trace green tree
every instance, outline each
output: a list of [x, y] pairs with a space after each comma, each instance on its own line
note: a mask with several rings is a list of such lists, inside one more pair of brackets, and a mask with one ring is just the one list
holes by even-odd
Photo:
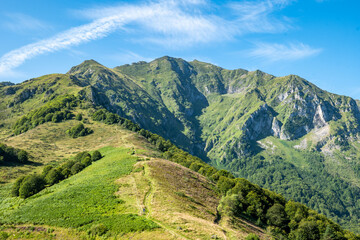
[[289, 221], [289, 220], [285, 211], [285, 210], [284, 206], [281, 205], [276, 203], [271, 207], [268, 210], [266, 214], [266, 218], [268, 219], [268, 224], [271, 225], [281, 228], [286, 228]]
[[90, 165], [91, 165], [92, 161], [91, 157], [88, 156], [86, 157], [85, 158], [81, 160], [81, 163], [86, 167]]
[[296, 240], [319, 240], [320, 238], [320, 234], [317, 223], [313, 221], [302, 221], [299, 225], [298, 229], [297, 229], [295, 234], [296, 238]]
[[102, 158], [103, 157], [99, 151], [97, 150], [95, 151], [94, 151], [91, 158], [92, 158], [92, 161], [96, 161]]
[[25, 176], [21, 176], [23, 177], [18, 178], [15, 182], [12, 187], [12, 192], [11, 190], [12, 196], [19, 196], [19, 190], [23, 181], [25, 178]]
[[46, 182], [45, 181], [41, 176], [35, 175], [30, 175], [25, 178], [21, 184], [20, 188], [19, 189], [19, 196], [22, 198], [26, 198], [35, 194], [42, 190], [45, 186]]
[[22, 150], [21, 149], [18, 153], [18, 161], [21, 163], [26, 163], [28, 160], [28, 153], [26, 151]]
[[59, 182], [64, 179], [64, 177], [60, 171], [59, 169], [54, 168], [50, 170], [47, 174], [45, 178], [45, 179], [47, 183], [47, 184], [52, 185], [53, 185]]
[[71, 167], [71, 171], [72, 175], [73, 175], [79, 172], [85, 168], [85, 167], [82, 163], [78, 162], [76, 163]]

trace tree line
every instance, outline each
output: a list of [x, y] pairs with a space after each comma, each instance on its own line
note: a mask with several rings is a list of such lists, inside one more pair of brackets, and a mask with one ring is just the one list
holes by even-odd
[[21, 177], [16, 180], [12, 188], [12, 196], [18, 196], [22, 198], [27, 198], [39, 192], [45, 188], [53, 185], [71, 176], [76, 174], [81, 171], [94, 162], [102, 158], [102, 154], [98, 151], [94, 151], [92, 155], [88, 152], [85, 151], [77, 154], [73, 159], [67, 161], [58, 167], [54, 167], [49, 165], [44, 167], [41, 174], [33, 174]]
[[29, 154], [24, 150], [15, 148], [8, 146], [5, 144], [0, 143], [0, 165], [4, 163], [27, 163], [29, 160]]

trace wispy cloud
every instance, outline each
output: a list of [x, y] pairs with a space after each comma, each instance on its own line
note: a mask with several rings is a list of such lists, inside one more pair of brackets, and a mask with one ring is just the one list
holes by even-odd
[[45, 30], [50, 28], [51, 27], [47, 24], [33, 17], [20, 13], [10, 13], [5, 15], [8, 19], [4, 21], [1, 23], [1, 26], [15, 32], [21, 32], [39, 30]]
[[231, 3], [229, 6], [237, 17], [233, 23], [237, 25], [239, 29], [244, 32], [253, 32], [257, 33], [262, 32], [279, 32], [284, 31], [291, 27], [288, 21], [288, 18], [284, 18], [280, 19], [273, 16], [273, 13], [280, 9], [281, 9], [290, 4], [293, 0], [260, 0], [256, 1], [244, 1], [235, 3]]
[[[234, 19], [230, 19], [221, 15], [217, 15], [209, 11], [208, 6], [209, 0], [159, 0], [156, 2], [148, 2], [144, 4], [136, 5], [128, 5], [114, 6], [106, 8], [94, 8], [76, 12], [92, 21], [87, 24], [72, 28], [47, 39], [42, 40], [22, 47], [9, 52], [4, 55], [0, 58], [0, 74], [9, 71], [17, 67], [27, 60], [42, 54], [57, 51], [87, 42], [105, 37], [115, 31], [130, 29], [141, 34], [139, 38], [143, 41], [147, 41], [169, 47], [189, 46], [194, 44], [228, 40], [236, 38], [238, 36], [253, 32], [275, 32], [287, 29], [286, 23], [271, 16], [271, 13], [289, 4], [290, 0], [271, 0], [245, 1], [241, 3], [231, 4], [230, 7], [235, 13]], [[201, 9], [206, 9], [205, 14]], [[33, 21], [33, 26], [35, 26], [36, 21]]]
[[[210, 20], [200, 16], [192, 16], [188, 14], [180, 9], [178, 3], [170, 2], [166, 4], [160, 3], [152, 3], [138, 6], [130, 5], [115, 8], [110, 11], [109, 9], [91, 10], [94, 15], [98, 12], [102, 17], [94, 20], [90, 23], [77, 27], [72, 28], [53, 37], [30, 44], [9, 52], [0, 58], [0, 74], [15, 68], [20, 65], [25, 61], [38, 55], [56, 51], [86, 42], [104, 37], [116, 30], [123, 28], [126, 24], [136, 22], [151, 30], [164, 35], [170, 39], [180, 36], [184, 39], [183, 44], [187, 44], [195, 42], [204, 42], [208, 41], [216, 35], [221, 30]], [[199, 1], [193, 0], [191, 1], [182, 1], [181, 4], [199, 4]]]
[[279, 44], [261, 43], [257, 43], [255, 48], [250, 51], [249, 55], [253, 57], [260, 58], [267, 61], [272, 62], [286, 60], [296, 60], [305, 58], [319, 54], [323, 50], [318, 48], [313, 48], [305, 44], [301, 43]]

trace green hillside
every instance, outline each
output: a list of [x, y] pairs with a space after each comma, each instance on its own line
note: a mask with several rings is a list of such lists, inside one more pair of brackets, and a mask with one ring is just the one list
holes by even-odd
[[[67, 74], [52, 74], [29, 80], [17, 85], [2, 84], [0, 88], [0, 142], [12, 147], [27, 150], [30, 157], [26, 164], [2, 164], [0, 172], [2, 184], [12, 183], [17, 177], [33, 171], [40, 172], [43, 164], [55, 165], [78, 152], [85, 150], [91, 151], [106, 146], [133, 148], [133, 139], [128, 140], [109, 124], [115, 123], [132, 126], [125, 118], [137, 123], [140, 127], [160, 135], [215, 167], [229, 170], [236, 177], [244, 177], [261, 186], [280, 193], [287, 198], [303, 203], [353, 231], [358, 231], [360, 216], [358, 209], [360, 175], [358, 143], [360, 113], [357, 102], [351, 98], [326, 92], [298, 76], [277, 77], [258, 71], [250, 72], [242, 69], [228, 70], [210, 64], [197, 61], [187, 62], [181, 59], [163, 57], [150, 62], [141, 62], [108, 69], [92, 59], [72, 68]], [[110, 112], [93, 121], [93, 113], [103, 108]], [[84, 128], [78, 126], [80, 120]]]

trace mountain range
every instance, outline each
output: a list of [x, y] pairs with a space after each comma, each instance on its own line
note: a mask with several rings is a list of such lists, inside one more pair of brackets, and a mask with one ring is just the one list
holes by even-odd
[[[46, 151], [40, 151], [34, 146], [36, 138], [46, 139], [46, 135], [37, 132], [47, 124], [40, 113], [47, 107], [60, 111], [71, 108], [68, 101], [58, 100], [62, 97], [76, 96], [81, 102], [80, 109], [89, 109], [89, 116], [99, 108], [136, 123], [142, 128], [159, 135], [218, 169], [224, 169], [230, 172], [236, 177], [245, 178], [260, 186], [284, 195], [286, 199], [291, 199], [303, 203], [337, 222], [345, 228], [357, 232], [360, 221], [359, 201], [360, 191], [360, 157], [358, 153], [359, 144], [360, 120], [359, 102], [351, 98], [327, 92], [298, 76], [293, 75], [278, 77], [259, 71], [248, 71], [243, 69], [229, 70], [207, 63], [195, 60], [190, 62], [180, 59], [166, 56], [150, 62], [140, 62], [112, 68], [108, 68], [91, 59], [71, 68], [66, 74], [52, 74], [25, 81], [19, 84], [0, 83], [0, 117], [1, 121], [0, 141], [17, 148], [30, 144], [26, 149], [32, 156], [45, 157], [48, 161], [59, 162], [59, 156], [53, 156]], [[4, 171], [11, 181], [11, 174], [17, 175], [15, 168], [8, 166]], [[29, 166], [21, 170], [26, 172], [38, 168]], [[27, 134], [27, 142], [20, 141], [23, 134]], [[48, 141], [46, 147], [57, 149]]]

